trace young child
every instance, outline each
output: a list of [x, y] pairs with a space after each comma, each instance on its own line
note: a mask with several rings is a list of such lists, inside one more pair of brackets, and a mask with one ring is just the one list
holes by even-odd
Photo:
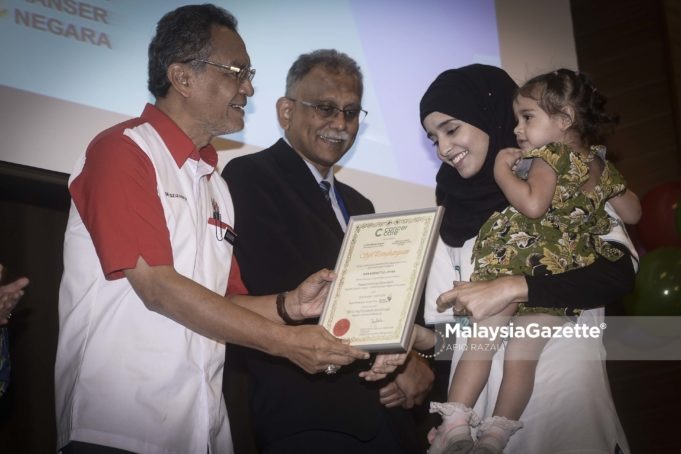
[[[609, 203], [625, 223], [633, 224], [639, 221], [641, 209], [637, 196], [626, 188], [623, 177], [605, 158], [605, 147], [597, 145], [612, 129], [617, 120], [604, 112], [606, 100], [585, 75], [564, 69], [532, 78], [518, 90], [512, 106], [518, 123], [514, 131], [520, 148], [507, 148], [500, 151], [495, 159], [494, 178], [511, 205], [501, 212], [495, 212], [481, 228], [473, 252], [475, 270], [470, 280], [490, 280], [502, 275], [536, 275], [561, 273], [593, 263], [597, 254], [612, 260], [620, 259], [622, 252], [598, 238], [610, 230], [614, 221], [605, 211], [605, 202]], [[531, 338], [513, 337], [507, 343], [503, 378], [493, 416], [481, 423], [472, 409], [488, 379], [492, 358], [500, 342], [482, 338], [469, 338], [467, 350], [455, 370], [446, 403], [431, 403], [431, 411], [442, 414], [443, 424], [431, 433], [431, 453], [501, 453], [511, 437], [523, 425], [519, 420], [532, 394], [537, 361], [548, 338]], [[496, 316], [482, 321], [477, 326], [500, 327], [512, 320], [514, 327], [526, 327], [531, 323], [547, 326], [563, 325], [572, 311], [568, 308], [530, 308], [517, 303]], [[526, 161], [532, 165], [524, 179], [517, 176]], [[474, 446], [470, 428], [478, 425], [477, 440]]]

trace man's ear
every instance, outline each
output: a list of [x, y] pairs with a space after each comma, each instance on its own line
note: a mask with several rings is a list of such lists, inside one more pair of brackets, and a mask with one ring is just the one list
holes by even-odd
[[290, 98], [282, 97], [277, 100], [276, 107], [278, 120], [280, 125], [284, 130], [288, 130], [290, 123], [290, 118], [291, 118], [295, 103]]
[[187, 65], [179, 63], [173, 63], [168, 68], [167, 75], [172, 87], [184, 97], [188, 97], [193, 81], [192, 77], [193, 73], [188, 69]]
[[562, 115], [561, 116], [561, 127], [564, 131], [570, 128], [574, 124], [575, 114], [574, 108], [571, 106], [565, 106], [561, 111]]

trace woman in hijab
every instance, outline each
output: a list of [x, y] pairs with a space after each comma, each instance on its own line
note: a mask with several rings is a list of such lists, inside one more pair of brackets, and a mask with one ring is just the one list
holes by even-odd
[[[420, 102], [420, 120], [444, 162], [437, 175], [437, 203], [446, 209], [426, 291], [425, 321], [429, 324], [457, 322], [456, 314], [468, 313], [476, 321], [497, 314], [510, 303], [525, 302], [526, 306], [583, 309], [575, 325], [599, 326], [604, 316], [603, 306], [619, 299], [631, 291], [634, 283], [633, 248], [622, 227], [613, 230], [605, 239], [625, 253], [623, 258], [615, 262], [599, 257], [593, 265], [565, 273], [546, 276], [506, 276], [492, 281], [466, 282], [472, 271], [472, 250], [478, 230], [493, 212], [502, 210], [509, 204], [494, 180], [493, 168], [496, 155], [502, 148], [518, 146], [513, 131], [516, 124], [511, 104], [517, 86], [503, 70], [491, 66], [476, 64], [443, 72], [432, 83]], [[535, 388], [523, 415], [524, 427], [514, 435], [504, 450], [509, 453], [612, 452], [628, 452], [628, 447], [612, 401], [606, 374], [602, 338], [575, 338], [550, 339], [545, 347], [536, 372]], [[473, 409], [480, 418], [492, 416], [503, 372], [503, 346], [493, 362], [489, 380]], [[465, 347], [455, 348], [452, 362], [453, 370]], [[457, 346], [466, 345], [466, 338], [458, 338]]]

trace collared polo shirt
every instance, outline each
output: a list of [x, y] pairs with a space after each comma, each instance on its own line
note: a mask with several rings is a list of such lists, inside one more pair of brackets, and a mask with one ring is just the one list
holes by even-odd
[[69, 181], [72, 203], [64, 242], [64, 272], [60, 289], [59, 308], [60, 329], [55, 373], [58, 449], [73, 439], [143, 453], [182, 453], [231, 452], [231, 437], [221, 389], [225, 346], [200, 335], [158, 313], [149, 311], [123, 276], [123, 270], [134, 268], [140, 256], [151, 266], [171, 265], [181, 274], [224, 296], [229, 285], [243, 294], [237, 266], [232, 266], [232, 245], [223, 236], [234, 223], [233, 205], [226, 185], [215, 171], [218, 156], [211, 145], [198, 151], [189, 138], [168, 116], [149, 104], [140, 117], [120, 124], [96, 136], [77, 164]]

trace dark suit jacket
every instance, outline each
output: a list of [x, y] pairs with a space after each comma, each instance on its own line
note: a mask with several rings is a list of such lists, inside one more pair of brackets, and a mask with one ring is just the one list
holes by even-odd
[[[324, 198], [314, 177], [302, 159], [284, 140], [280, 140], [271, 147], [261, 152], [234, 159], [225, 168], [222, 174], [228, 184], [235, 205], [236, 255], [244, 282], [252, 295], [272, 294], [293, 289], [308, 276], [322, 268], [334, 268], [344, 234], [330, 205]], [[378, 389], [384, 384], [368, 384], [357, 376], [358, 371], [369, 368], [366, 362], [343, 367], [337, 375], [330, 377], [323, 374], [310, 375], [289, 361], [246, 349], [241, 350], [247, 354], [247, 367], [251, 375], [251, 412], [258, 445], [263, 446], [274, 440], [305, 430], [328, 430], [348, 433], [361, 440], [373, 439], [383, 419], [394, 428], [396, 419], [412, 417], [402, 409], [386, 410], [379, 402]], [[339, 192], [350, 215], [374, 213], [373, 204], [354, 189], [336, 180], [334, 188]], [[406, 431], [401, 421], [394, 437]], [[234, 424], [239, 415], [230, 415]]]

